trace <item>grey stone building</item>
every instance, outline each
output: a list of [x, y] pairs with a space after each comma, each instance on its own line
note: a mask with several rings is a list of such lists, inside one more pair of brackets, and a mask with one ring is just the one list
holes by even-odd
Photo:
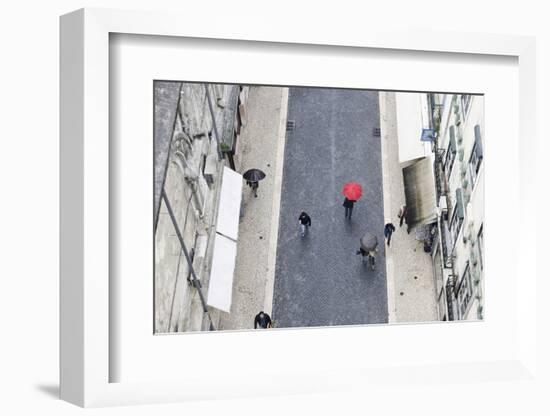
[[460, 320], [483, 319], [484, 306], [483, 287], [483, 267], [484, 175], [483, 153], [484, 145], [484, 96], [458, 94], [428, 94], [432, 116], [434, 136], [433, 149], [435, 155], [434, 170], [437, 199], [437, 222], [434, 248], [432, 252], [437, 291], [440, 319], [445, 320]]
[[238, 158], [237, 146], [239, 134], [243, 125], [247, 86], [154, 81], [155, 124], [154, 133], [154, 266], [154, 320], [156, 333], [163, 333], [215, 329], [220, 313], [207, 305], [208, 288], [213, 252], [213, 247], [220, 194], [220, 187], [223, 169], [235, 169], [235, 162]]
[[399, 149], [403, 169], [406, 208], [405, 215], [408, 231], [415, 233], [417, 239], [424, 243], [424, 251], [430, 255], [432, 260], [436, 301], [440, 320], [466, 320], [483, 319], [484, 301], [483, 293], [484, 177], [483, 151], [484, 147], [484, 97], [480, 95], [431, 93], [419, 94], [417, 100], [413, 94], [397, 93], [400, 144]]

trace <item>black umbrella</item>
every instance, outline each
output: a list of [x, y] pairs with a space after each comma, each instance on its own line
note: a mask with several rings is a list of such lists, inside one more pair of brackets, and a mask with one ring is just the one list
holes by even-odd
[[262, 171], [254, 168], [255, 169], [250, 169], [246, 171], [243, 175], [244, 179], [250, 182], [257, 182], [265, 178], [266, 174]]
[[366, 251], [372, 251], [376, 249], [378, 242], [376, 235], [375, 235], [368, 232], [364, 234], [364, 235], [360, 240], [361, 248]]

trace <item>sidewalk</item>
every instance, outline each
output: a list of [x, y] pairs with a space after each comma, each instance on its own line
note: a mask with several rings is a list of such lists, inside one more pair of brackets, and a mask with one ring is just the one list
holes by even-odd
[[380, 120], [382, 147], [382, 159], [384, 199], [384, 209], [385, 223], [392, 222], [396, 228], [391, 240], [391, 246], [386, 248], [387, 287], [388, 293], [388, 313], [389, 323], [425, 322], [438, 320], [433, 271], [431, 256], [423, 251], [423, 244], [415, 239], [414, 231], [407, 235], [405, 223], [400, 229], [397, 215], [401, 206], [405, 205], [405, 198], [402, 169], [398, 159], [398, 147], [395, 93], [389, 92], [380, 92]]
[[251, 168], [258, 168], [266, 172], [266, 178], [260, 182], [257, 199], [253, 196], [251, 188], [245, 185], [243, 191], [236, 263], [234, 277], [231, 313], [221, 313], [219, 330], [252, 329], [255, 315], [262, 310], [271, 315], [279, 218], [286, 125], [288, 94], [288, 88], [272, 87], [250, 87], [247, 105], [247, 123], [240, 138], [240, 163], [236, 170], [241, 173]]

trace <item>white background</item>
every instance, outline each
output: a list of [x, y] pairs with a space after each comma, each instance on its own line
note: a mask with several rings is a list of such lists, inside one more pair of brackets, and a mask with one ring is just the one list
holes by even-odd
[[[26, 1], [4, 4], [0, 17], [1, 43], [1, 131], [2, 147], [0, 163], [3, 197], [0, 214], [2, 225], [1, 269], [2, 283], [0, 302], [3, 338], [0, 349], [1, 391], [0, 407], [2, 414], [70, 414], [83, 412], [76, 407], [56, 400], [58, 366], [58, 15], [85, 6], [180, 10], [207, 22], [212, 2], [202, 1], [192, 4], [175, 1], [53, 1], [48, 2]], [[305, 26], [308, 19], [325, 20], [328, 33], [341, 25], [397, 25], [401, 27], [419, 27], [428, 24], [435, 29], [447, 30], [537, 35], [538, 71], [538, 131], [545, 134], [546, 115], [550, 113], [549, 103], [543, 99], [548, 92], [550, 68], [550, 31], [547, 27], [547, 13], [539, 1], [484, 3], [466, 0], [445, 5], [440, 1], [388, 1], [360, 6], [346, 1], [332, 2], [325, 8], [317, 1], [314, 6], [295, 2], [228, 2], [218, 12], [240, 16], [242, 24], [236, 25], [236, 31], [244, 31], [248, 23], [264, 19], [281, 19], [281, 28]], [[463, 414], [548, 414], [548, 405], [541, 382], [534, 390], [530, 384], [504, 383], [437, 385], [421, 391], [409, 386], [405, 389], [389, 384], [384, 394], [371, 395], [367, 389], [363, 394], [341, 392], [312, 396], [210, 402], [95, 410], [99, 414], [149, 414], [156, 411], [171, 414], [218, 414], [225, 412], [244, 414], [300, 414], [370, 413], [382, 414], [421, 414], [421, 409], [429, 407], [430, 413]], [[547, 246], [542, 237], [549, 232], [544, 220], [545, 201], [543, 195], [548, 188], [544, 166], [548, 145], [539, 140], [539, 177], [539, 211], [533, 213], [533, 224], [539, 231], [539, 250]], [[544, 304], [539, 303], [539, 369], [542, 377], [548, 376], [548, 332], [543, 325], [549, 314]], [[548, 282], [539, 280], [538, 292], [548, 292]]]

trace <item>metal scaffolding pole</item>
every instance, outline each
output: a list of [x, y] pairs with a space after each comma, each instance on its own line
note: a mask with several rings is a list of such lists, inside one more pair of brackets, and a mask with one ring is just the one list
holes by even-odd
[[209, 321], [209, 328], [211, 331], [215, 330], [212, 320], [208, 311], [206, 302], [203, 295], [200, 281], [195, 273], [191, 258], [185, 244], [178, 225], [170, 203], [168, 198], [163, 187], [162, 192], [162, 198], [165, 203], [170, 217], [175, 230], [183, 252], [189, 267], [191, 273], [193, 286], [197, 289], [203, 309], [203, 311], [207, 317]]

